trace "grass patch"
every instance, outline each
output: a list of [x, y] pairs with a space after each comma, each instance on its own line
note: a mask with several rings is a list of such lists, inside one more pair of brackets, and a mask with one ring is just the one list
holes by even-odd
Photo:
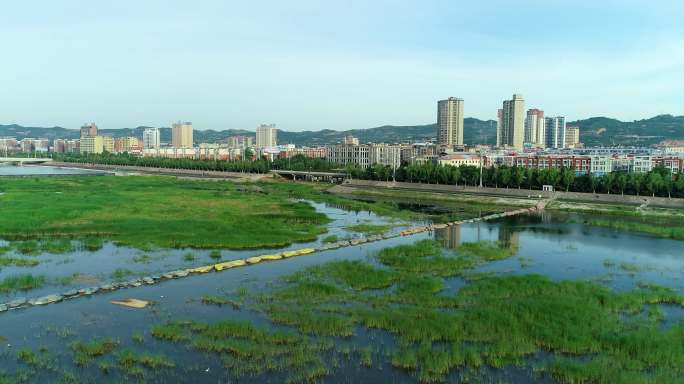
[[[47, 237], [77, 240], [83, 249], [93, 251], [100, 249], [104, 241], [145, 250], [161, 248], [241, 249], [285, 246], [297, 242], [313, 241], [325, 231], [324, 225], [330, 220], [307, 203], [294, 201], [285, 193], [278, 191], [267, 193], [242, 193], [234, 183], [199, 180], [183, 180], [170, 177], [151, 176], [147, 177], [109, 177], [93, 178], [73, 177], [32, 179], [10, 178], [3, 181], [3, 194], [0, 199], [4, 208], [0, 220], [0, 238], [22, 241], [22, 253], [31, 254], [39, 250], [41, 246], [34, 240]], [[63, 192], [56, 195], [55, 190]]]
[[[684, 306], [684, 297], [672, 289], [643, 284], [631, 291], [617, 293], [602, 285], [586, 281], [554, 281], [539, 275], [508, 276], [481, 274], [452, 295], [445, 295], [446, 278], [462, 274], [483, 263], [511, 256], [512, 252], [502, 244], [491, 242], [469, 244], [455, 254], [445, 253], [434, 240], [422, 240], [414, 243], [385, 249], [372, 256], [381, 266], [365, 261], [336, 261], [306, 269], [285, 278], [285, 286], [271, 293], [259, 295], [255, 305], [274, 323], [292, 327], [301, 333], [321, 338], [353, 336], [358, 327], [387, 331], [394, 339], [392, 351], [378, 356], [388, 358], [393, 366], [408, 370], [421, 382], [442, 382], [455, 369], [477, 369], [486, 365], [497, 369], [512, 365], [525, 366], [527, 357], [544, 350], [552, 359], [535, 367], [538, 372], [547, 373], [562, 382], [660, 382], [652, 378], [670, 379], [684, 375], [684, 320], [665, 330], [660, 325], [664, 318], [660, 304]], [[169, 334], [190, 344], [197, 336], [187, 330], [191, 325], [171, 324]], [[369, 362], [368, 352], [359, 355], [360, 363]]]
[[39, 288], [46, 284], [47, 280], [44, 276], [35, 276], [31, 274], [19, 274], [21, 275], [11, 276], [7, 277], [0, 281], [0, 292], [5, 292], [26, 291]]
[[196, 260], [196, 257], [191, 253], [187, 253], [183, 255], [183, 260], [186, 262], [191, 262]]
[[458, 248], [459, 253], [466, 255], [476, 256], [487, 261], [492, 261], [504, 259], [512, 256], [518, 251], [512, 247], [506, 245], [505, 243], [497, 241], [481, 241], [479, 242], [463, 242]]
[[93, 340], [87, 343], [81, 341], [77, 341], [71, 344], [71, 348], [74, 354], [74, 363], [77, 365], [82, 367], [87, 366], [95, 359], [108, 354], [115, 350], [120, 345], [119, 341], [112, 338], [102, 338]]
[[59, 239], [57, 240], [51, 240], [45, 241], [40, 244], [40, 250], [44, 252], [55, 254], [60, 254], [73, 252], [76, 249], [70, 239]]
[[212, 250], [209, 254], [210, 258], [214, 260], [220, 260], [222, 257], [221, 251], [217, 250]]
[[326, 341], [315, 340], [290, 332], [275, 331], [256, 327], [245, 321], [224, 320], [216, 323], [207, 323], [188, 321], [175, 321], [153, 327], [152, 334], [156, 338], [186, 345], [196, 350], [217, 355], [222, 359], [226, 371], [238, 378], [255, 376], [267, 373], [281, 373], [286, 375], [286, 382], [313, 382], [328, 374], [329, 370], [325, 364], [322, 355], [331, 351], [333, 344]]
[[128, 277], [134, 274], [134, 272], [128, 269], [123, 268], [119, 268], [115, 270], [110, 274], [111, 279], [115, 281], [122, 281], [126, 279]]
[[19, 267], [33, 267], [39, 265], [40, 263], [38, 260], [32, 259], [17, 258], [13, 257], [8, 257], [0, 256], [0, 266], [9, 266], [11, 265]]
[[88, 237], [81, 240], [81, 247], [86, 250], [92, 252], [97, 251], [103, 248], [104, 243], [103, 239], [94, 237]]
[[143, 377], [148, 370], [157, 371], [155, 370], [175, 368], [176, 364], [171, 359], [164, 355], [145, 352], [141, 353], [127, 348], [119, 352], [117, 356], [117, 364], [119, 368], [125, 375], [135, 377]]
[[12, 244], [15, 250], [19, 253], [26, 255], [36, 255], [39, 253], [40, 247], [38, 242], [34, 240], [29, 240], [25, 241], [21, 241], [13, 242]]
[[325, 243], [334, 243], [338, 241], [338, 236], [334, 235], [329, 235], [322, 239], [322, 242]]
[[345, 228], [346, 230], [354, 232], [361, 233], [368, 235], [378, 235], [383, 234], [390, 229], [394, 228], [394, 225], [364, 224], [358, 224], [346, 227]]
[[151, 263], [153, 259], [150, 255], [144, 254], [142, 255], [138, 255], [134, 256], [131, 260], [135, 263], [147, 264]]

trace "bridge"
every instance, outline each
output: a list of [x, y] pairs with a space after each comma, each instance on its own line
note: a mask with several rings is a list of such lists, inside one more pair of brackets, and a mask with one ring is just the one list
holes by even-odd
[[10, 157], [0, 157], [0, 163], [8, 163], [21, 165], [28, 164], [39, 164], [51, 162], [54, 160], [50, 158], [32, 158]]
[[303, 171], [281, 170], [273, 170], [270, 172], [284, 177], [289, 177], [295, 180], [322, 181], [327, 181], [337, 183], [344, 181], [347, 177], [347, 173], [335, 172], [317, 172]]

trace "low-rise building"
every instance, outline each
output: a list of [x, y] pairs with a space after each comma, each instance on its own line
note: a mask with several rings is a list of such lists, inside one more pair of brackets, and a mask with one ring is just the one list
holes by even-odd
[[437, 160], [438, 164], [443, 165], [449, 165], [458, 167], [461, 166], [472, 166], [479, 167], [482, 163], [482, 158], [478, 155], [470, 153], [453, 153], [441, 157]]

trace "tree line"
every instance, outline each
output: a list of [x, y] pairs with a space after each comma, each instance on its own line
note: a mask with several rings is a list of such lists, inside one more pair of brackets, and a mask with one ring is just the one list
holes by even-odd
[[[213, 160], [179, 159], [156, 157], [139, 157], [127, 154], [79, 154], [65, 153], [52, 156], [55, 160], [68, 162], [195, 170], [208, 171], [224, 171], [254, 173], [266, 173], [272, 170], [319, 171], [341, 171], [353, 178], [372, 180], [410, 182], [455, 185], [478, 186], [480, 182], [480, 168], [473, 166], [460, 166], [442, 165], [430, 162], [424, 163], [403, 164], [395, 169], [390, 166], [376, 164], [364, 169], [352, 164], [342, 168], [322, 158], [312, 158], [301, 155], [270, 161], [265, 159], [247, 160]], [[574, 169], [565, 167], [540, 169], [518, 167], [499, 166], [482, 169], [482, 184], [487, 187], [541, 190], [543, 185], [551, 185], [556, 190], [575, 192], [602, 193], [629, 195], [641, 195], [684, 198], [684, 175], [672, 174], [669, 169], [658, 167], [647, 173], [614, 172], [603, 175], [582, 174], [578, 176]]]

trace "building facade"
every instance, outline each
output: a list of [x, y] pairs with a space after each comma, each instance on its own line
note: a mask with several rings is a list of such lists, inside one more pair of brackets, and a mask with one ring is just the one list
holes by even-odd
[[85, 137], [80, 140], [80, 153], [89, 154], [100, 154], [104, 152], [103, 137], [101, 136], [95, 136], [93, 137]]
[[193, 127], [191, 122], [178, 122], [173, 124], [172, 129], [172, 146], [176, 148], [193, 148]]
[[89, 124], [84, 124], [80, 129], [80, 138], [91, 137], [96, 137], [98, 134], [98, 128], [95, 123], [91, 123]]
[[437, 161], [439, 165], [449, 165], [458, 167], [461, 166], [474, 166], [479, 167], [482, 163], [482, 158], [478, 155], [473, 154], [469, 153], [455, 153], [453, 154], [449, 154], [439, 158]]
[[498, 111], [497, 138], [497, 147], [509, 147], [519, 150], [523, 150], [525, 128], [524, 130], [524, 100], [522, 95], [514, 94], [511, 100], [505, 100], [503, 103], [503, 108]]
[[565, 130], [565, 143], [564, 148], [577, 148], [580, 144], [580, 128], [576, 126], [567, 126]]
[[564, 148], [566, 147], [566, 128], [565, 117], [561, 116], [556, 117], [548, 117], [545, 119], [546, 129], [546, 147], [555, 149]]
[[460, 98], [449, 97], [448, 99], [438, 101], [437, 126], [438, 124], [438, 144], [449, 146], [463, 145], [464, 109], [464, 101]]
[[238, 148], [242, 149], [251, 147], [254, 145], [253, 142], [253, 138], [250, 136], [232, 136], [227, 138], [227, 144], [229, 148]]
[[544, 111], [537, 109], [528, 109], [525, 121], [525, 138], [524, 142], [534, 147], [542, 148], [546, 148], [546, 135]]
[[348, 145], [359, 145], [359, 139], [350, 135], [344, 137], [343, 144]]
[[160, 132], [158, 128], [146, 128], [143, 132], [143, 145], [144, 149], [153, 149], [160, 148], [161, 144], [160, 139]]
[[260, 148], [277, 147], [277, 130], [275, 124], [263, 124], [256, 128], [256, 147]]
[[326, 147], [326, 157], [330, 162], [341, 165], [353, 164], [362, 168], [366, 168], [371, 165], [370, 160], [370, 147], [367, 145], [333, 145]]

